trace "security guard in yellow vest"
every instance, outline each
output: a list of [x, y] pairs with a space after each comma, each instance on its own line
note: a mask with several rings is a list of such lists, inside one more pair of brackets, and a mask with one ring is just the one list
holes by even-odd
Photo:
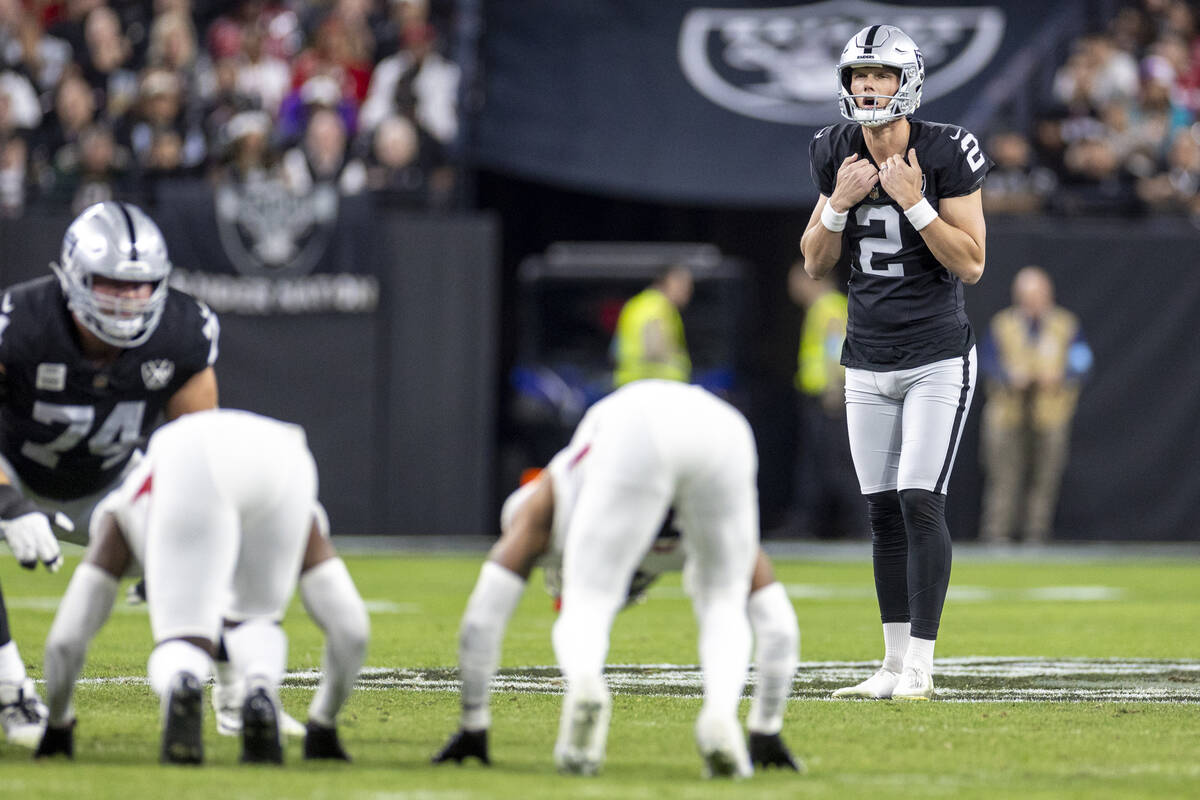
[[1069, 433], [1083, 379], [1091, 366], [1093, 355], [1083, 336], [1077, 316], [1055, 304], [1052, 278], [1041, 267], [1027, 266], [1018, 271], [1013, 283], [1013, 305], [995, 314], [980, 352], [980, 366], [986, 376], [987, 398], [982, 417], [982, 453], [986, 475], [981, 524], [981, 539], [995, 543], [1008, 542], [1019, 532], [1028, 543], [1042, 543], [1050, 537], [1062, 475], [1068, 459]]
[[632, 298], [623, 306], [618, 319], [613, 346], [615, 357], [614, 387], [619, 387], [635, 380], [653, 378], [689, 382], [691, 375], [691, 361], [688, 353], [680, 311], [689, 304], [693, 291], [692, 272], [686, 266], [673, 265], [664, 270], [652, 285]]

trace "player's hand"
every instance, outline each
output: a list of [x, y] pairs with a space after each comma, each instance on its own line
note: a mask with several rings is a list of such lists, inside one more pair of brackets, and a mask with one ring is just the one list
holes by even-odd
[[28, 569], [34, 569], [40, 560], [50, 572], [55, 572], [62, 566], [63, 558], [59, 544], [51, 529], [49, 520], [43, 512], [32, 511], [10, 520], [0, 520], [0, 532], [7, 541], [14, 556], [22, 566]]
[[751, 732], [749, 736], [748, 747], [752, 763], [765, 769], [773, 766], [785, 770], [800, 772], [805, 771], [804, 765], [794, 757], [782, 739], [781, 734], [766, 734]]
[[471, 757], [478, 758], [482, 764], [491, 766], [488, 752], [487, 729], [472, 731], [460, 728], [447, 742], [440, 751], [431, 758], [432, 764], [439, 764], [451, 760], [461, 765], [467, 759]]
[[880, 166], [879, 180], [882, 187], [892, 199], [904, 209], [909, 209], [922, 199], [922, 172], [917, 157], [915, 149], [909, 149], [907, 161], [900, 153], [890, 157]]
[[868, 159], [860, 159], [857, 154], [853, 154], [844, 159], [837, 172], [834, 190], [828, 201], [835, 212], [845, 212], [865, 198], [870, 191], [880, 181], [880, 174]]

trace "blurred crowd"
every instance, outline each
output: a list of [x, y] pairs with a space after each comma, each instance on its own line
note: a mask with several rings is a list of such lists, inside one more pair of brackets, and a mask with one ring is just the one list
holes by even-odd
[[1149, 213], [1186, 216], [1200, 221], [1200, 26], [1197, 21], [1197, 4], [1180, 0], [1136, 0], [1124, 6], [1100, 28], [1073, 41], [1066, 59], [1054, 73], [1050, 95], [1032, 130], [999, 130], [990, 137], [989, 152], [998, 164], [985, 185], [984, 199], [987, 212], [1019, 214], [1042, 212], [1074, 215], [1125, 216]]
[[343, 195], [371, 192], [383, 203], [416, 208], [442, 208], [455, 203], [460, 183], [456, 162], [460, 69], [448, 55], [449, 5], [433, 0], [0, 0], [0, 216], [19, 216], [29, 209], [78, 210], [103, 199], [129, 199], [153, 206], [157, 184], [164, 179], [239, 181], [279, 180], [301, 192], [319, 181], [334, 184]]

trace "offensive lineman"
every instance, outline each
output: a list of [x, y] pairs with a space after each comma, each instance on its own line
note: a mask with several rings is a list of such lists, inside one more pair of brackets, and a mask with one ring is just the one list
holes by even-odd
[[[41, 559], [53, 565], [57, 547], [48, 517], [39, 508], [60, 509], [71, 522], [58, 528], [62, 539], [85, 544], [91, 510], [130, 465], [133, 452], [160, 421], [217, 405], [217, 384], [213, 364], [217, 358], [218, 320], [206, 306], [166, 285], [171, 267], [162, 233], [145, 212], [128, 203], [109, 201], [86, 208], [66, 229], [59, 263], [50, 265], [54, 274], [9, 288], [0, 300], [0, 526], [9, 542], [35, 541]], [[6, 614], [0, 601], [0, 720], [10, 741], [35, 747], [44, 724], [45, 708], [35, 694], [8, 631]]]
[[[748, 667], [751, 634], [746, 605], [758, 548], [755, 446], [749, 424], [736, 410], [699, 387], [669, 381], [643, 380], [623, 386], [593, 406], [582, 419], [568, 447], [551, 462], [549, 481], [538, 481], [527, 500], [512, 511], [512, 528], [532, 523], [519, 521], [524, 516], [552, 517], [552, 529], [562, 536], [563, 570], [562, 612], [554, 627], [553, 645], [567, 685], [554, 760], [561, 771], [593, 775], [603, 763], [612, 701], [603, 674], [611, 625], [626, 596], [636, 569], [650, 548], [669, 507], [674, 508], [685, 555], [684, 586], [692, 598], [700, 629], [699, 654], [704, 677], [704, 701], [694, 733], [709, 774], [748, 776], [753, 770], [737, 717], [737, 708]], [[485, 699], [487, 682], [499, 651], [498, 636], [523, 586], [519, 566], [487, 562], [464, 618], [462, 662], [474, 674], [464, 710], [471, 715], [471, 704]], [[478, 606], [499, 590], [490, 600], [502, 604], [499, 614], [477, 626]], [[474, 721], [464, 716], [464, 729], [487, 728], [486, 705], [482, 705]], [[479, 646], [472, 637], [496, 637], [493, 645]], [[533, 560], [527, 555], [516, 563], [525, 566]]]
[[304, 757], [348, 760], [337, 737], [335, 717], [351, 691], [364, 658], [369, 625], [363, 603], [322, 529], [323, 515], [316, 504], [316, 470], [301, 427], [242, 411], [214, 410], [187, 416], [156, 431], [145, 458], [95, 510], [88, 552], [68, 586], [47, 639], [45, 669], [50, 722], [36, 756], [72, 755], [75, 718], [70, 699], [90, 641], [105, 622], [115, 599], [118, 578], [136, 562], [143, 564], [150, 589], [148, 603], [156, 646], [148, 662], [150, 684], [163, 700], [162, 761], [169, 763], [200, 763], [204, 757], [201, 732], [202, 690], [222, 630], [231, 659], [245, 687], [242, 709], [242, 762], [281, 763], [278, 692], [286, 661], [286, 636], [278, 625], [298, 580], [305, 607], [327, 636], [322, 683], [311, 702]]
[[933, 697], [932, 657], [950, 574], [951, 541], [945, 518], [945, 492], [976, 381], [975, 341], [964, 310], [963, 286], [980, 280], [985, 263], [985, 227], [980, 188], [992, 164], [973, 135], [959, 127], [910, 119], [920, 102], [924, 61], [913, 40], [893, 25], [872, 25], [857, 32], [844, 48], [837, 67], [841, 114], [851, 121], [823, 128], [810, 145], [811, 170], [821, 194], [800, 243], [808, 273], [814, 278], [825, 276], [845, 253], [850, 259], [849, 322], [841, 361], [846, 367], [847, 428], [861, 490], [866, 498], [873, 539], [873, 564], [886, 651], [881, 669], [860, 684], [835, 691], [834, 696], [925, 700]]
[[[553, 457], [544, 472], [508, 496], [501, 513], [502, 535], [485, 561], [464, 613], [459, 634], [459, 670], [462, 683], [462, 712], [459, 729], [433, 758], [433, 763], [459, 762], [472, 756], [489, 765], [488, 732], [490, 725], [490, 684], [498, 666], [505, 630], [534, 566], [539, 563], [547, 570], [547, 585], [562, 553], [562, 546], [580, 488], [588, 472], [577, 440]], [[795, 614], [783, 586], [775, 580], [770, 560], [760, 549], [755, 565], [747, 608], [755, 639], [758, 682], [747, 722], [752, 763], [794, 770], [801, 769], [781, 737], [784, 711], [796, 665], [799, 634]], [[625, 605], [635, 602], [660, 571], [680, 568], [682, 555], [671, 538], [661, 536], [636, 572]]]

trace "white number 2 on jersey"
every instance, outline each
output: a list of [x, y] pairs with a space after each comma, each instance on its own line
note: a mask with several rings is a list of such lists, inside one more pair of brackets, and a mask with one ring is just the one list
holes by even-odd
[[875, 256], [892, 256], [902, 248], [900, 232], [899, 211], [892, 205], [876, 206], [859, 206], [856, 211], [856, 221], [859, 226], [866, 227], [874, 220], [881, 220], [884, 224], [884, 235], [880, 237], [864, 237], [859, 242], [859, 266], [864, 273], [891, 277], [904, 277], [903, 263], [892, 263], [877, 265], [873, 264]]
[[[56, 404], [36, 401], [32, 411], [32, 418], [43, 425], [66, 424], [66, 429], [52, 441], [42, 444], [24, 442], [20, 452], [29, 459], [52, 469], [57, 467], [61, 454], [73, 449], [90, 431], [95, 418], [95, 410], [92, 406]], [[101, 467], [106, 469], [118, 463], [138, 441], [145, 408], [145, 401], [123, 401], [117, 403], [99, 428], [88, 440], [88, 448], [92, 454], [106, 457]]]

